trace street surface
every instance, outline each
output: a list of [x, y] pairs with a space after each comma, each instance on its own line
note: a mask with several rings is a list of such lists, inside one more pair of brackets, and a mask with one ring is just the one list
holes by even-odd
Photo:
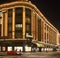
[[21, 55], [2, 55], [4, 56], [0, 55], [0, 58], [60, 58], [60, 52], [24, 52], [23, 55], [19, 56]]

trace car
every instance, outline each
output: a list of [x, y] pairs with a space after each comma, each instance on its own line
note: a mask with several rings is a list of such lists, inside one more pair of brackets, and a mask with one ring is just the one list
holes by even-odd
[[19, 56], [23, 55], [23, 53], [19, 51], [17, 51], [16, 50], [15, 55], [21, 55]]
[[20, 55], [20, 56], [24, 54], [20, 51], [9, 51], [8, 50], [7, 55]]
[[14, 55], [16, 53], [13, 51], [8, 51], [7, 54], [10, 55]]

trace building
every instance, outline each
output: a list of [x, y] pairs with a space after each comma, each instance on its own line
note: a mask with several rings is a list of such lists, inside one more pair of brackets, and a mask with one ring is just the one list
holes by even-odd
[[60, 44], [60, 32], [59, 34], [59, 46]]
[[16, 49], [20, 50], [21, 48], [21, 51], [31, 51], [34, 49], [32, 48], [38, 47], [40, 51], [41, 48], [52, 48], [57, 46], [58, 44], [57, 45], [58, 34], [59, 32], [47, 19], [36, 6], [29, 1], [27, 0], [17, 0], [12, 2], [1, 4], [0, 7], [0, 45], [1, 43], [0, 47], [0, 51], [5, 51], [16, 50]]
[[58, 35], [58, 47], [57, 51], [60, 51], [60, 32]]
[[60, 33], [58, 33], [58, 35], [57, 44], [60, 45]]

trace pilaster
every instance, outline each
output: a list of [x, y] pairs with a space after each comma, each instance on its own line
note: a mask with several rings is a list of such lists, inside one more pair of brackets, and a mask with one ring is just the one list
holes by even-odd
[[25, 25], [26, 24], [25, 21], [26, 21], [25, 16], [25, 7], [23, 7], [23, 39], [25, 39], [25, 28], [26, 30]]
[[12, 37], [14, 40], [15, 36], [15, 9], [13, 7], [13, 11], [12, 15], [13, 13], [12, 22]]

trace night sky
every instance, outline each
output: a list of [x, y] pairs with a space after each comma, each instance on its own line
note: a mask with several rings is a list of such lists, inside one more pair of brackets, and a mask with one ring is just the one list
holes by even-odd
[[[36, 5], [38, 9], [43, 13], [41, 14], [45, 14], [44, 15], [47, 19], [48, 20], [60, 31], [60, 1], [58, 0], [30, 0], [32, 3]], [[15, 1], [13, 0], [0, 0], [0, 4], [3, 3], [11, 1]]]
[[44, 15], [47, 19], [48, 20], [60, 31], [60, 1], [58, 0], [31, 0], [38, 8]]

